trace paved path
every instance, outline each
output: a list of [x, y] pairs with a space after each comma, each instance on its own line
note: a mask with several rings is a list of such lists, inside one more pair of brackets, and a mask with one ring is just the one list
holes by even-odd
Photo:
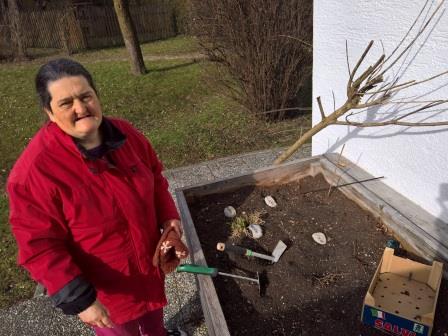
[[[93, 332], [75, 317], [64, 316], [59, 310], [53, 308], [50, 303], [48, 297], [41, 295], [0, 311], [0, 336], [92, 336]], [[269, 150], [223, 158], [194, 165], [165, 171], [165, 175], [170, 183], [171, 192], [178, 188], [216, 179], [241, 174], [259, 168], [269, 166], [278, 155], [281, 150]], [[169, 304], [165, 310], [165, 318], [167, 326], [181, 325], [191, 336], [202, 336], [207, 334], [195, 281], [194, 276], [190, 274], [181, 273], [169, 275], [166, 280], [166, 288]], [[293, 157], [300, 158], [311, 156], [311, 149], [309, 144]]]

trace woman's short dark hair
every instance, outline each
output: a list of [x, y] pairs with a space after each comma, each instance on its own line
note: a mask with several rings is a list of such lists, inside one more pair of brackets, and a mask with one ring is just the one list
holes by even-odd
[[35, 83], [36, 89], [41, 107], [51, 111], [50, 103], [52, 98], [48, 90], [48, 84], [64, 77], [83, 76], [96, 93], [97, 93], [91, 74], [78, 62], [68, 59], [61, 58], [59, 59], [52, 60], [43, 65], [39, 70], [36, 76]]

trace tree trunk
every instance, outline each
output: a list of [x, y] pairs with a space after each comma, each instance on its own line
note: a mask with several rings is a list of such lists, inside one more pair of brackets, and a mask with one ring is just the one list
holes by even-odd
[[69, 33], [69, 29], [70, 29], [68, 20], [69, 10], [68, 8], [66, 12], [61, 14], [59, 18], [59, 35], [62, 46], [64, 51], [67, 55], [71, 55], [72, 53], [70, 46]]
[[114, 7], [125, 44], [126, 47], [129, 53], [132, 71], [136, 75], [140, 75], [146, 73], [146, 70], [135, 27], [132, 20], [129, 9], [129, 4], [128, 0], [114, 0]]
[[11, 34], [11, 40], [14, 46], [14, 55], [15, 59], [20, 61], [28, 59], [26, 53], [25, 43], [22, 29], [20, 21], [20, 16], [19, 11], [16, 0], [8, 0], [8, 8], [10, 24]]

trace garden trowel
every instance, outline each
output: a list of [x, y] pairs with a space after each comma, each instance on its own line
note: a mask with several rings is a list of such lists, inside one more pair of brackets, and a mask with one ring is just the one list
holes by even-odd
[[219, 242], [217, 245], [217, 250], [222, 251], [227, 251], [246, 256], [251, 256], [271, 261], [272, 263], [276, 263], [284, 252], [288, 246], [284, 242], [280, 240], [277, 244], [272, 253], [272, 255], [267, 255], [256, 252], [237, 245], [227, 244]]

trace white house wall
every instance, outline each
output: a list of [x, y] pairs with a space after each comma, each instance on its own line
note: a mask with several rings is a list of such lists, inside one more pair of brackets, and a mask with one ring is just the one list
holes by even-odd
[[[330, 126], [313, 137], [312, 144], [313, 155], [329, 152], [339, 152], [345, 143], [344, 155], [374, 176], [385, 176], [384, 182], [428, 211], [448, 223], [448, 127], [416, 127], [410, 128], [397, 126], [365, 128], [359, 128], [343, 126]], [[374, 46], [371, 50], [371, 56], [364, 65], [372, 64], [382, 53], [381, 40], [388, 55], [405, 34], [424, 5], [425, 1], [393, 0], [314, 0], [313, 96], [313, 124], [320, 122], [320, 113], [314, 98], [321, 96], [325, 112], [330, 113], [333, 109], [332, 89], [334, 91], [336, 107], [341, 106], [346, 98], [346, 86], [348, 74], [344, 41], [348, 40], [349, 60], [352, 68], [370, 40], [375, 40]], [[423, 79], [448, 69], [448, 10], [428, 36], [425, 34], [418, 44], [412, 48], [407, 60], [412, 62], [408, 67], [402, 67], [402, 81], [413, 79]], [[448, 99], [448, 75], [443, 78], [408, 90], [408, 96], [415, 95], [422, 97], [418, 99]], [[421, 117], [429, 117], [428, 121], [448, 120], [448, 105], [440, 110], [445, 111], [435, 116], [436, 112], [426, 113]], [[380, 120], [388, 110], [383, 108], [375, 113], [374, 120]], [[358, 120], [366, 120], [366, 114], [362, 114]], [[432, 9], [437, 3], [431, 1]], [[367, 119], [372, 120], [371, 112]], [[448, 9], [448, 3], [442, 5]]]

